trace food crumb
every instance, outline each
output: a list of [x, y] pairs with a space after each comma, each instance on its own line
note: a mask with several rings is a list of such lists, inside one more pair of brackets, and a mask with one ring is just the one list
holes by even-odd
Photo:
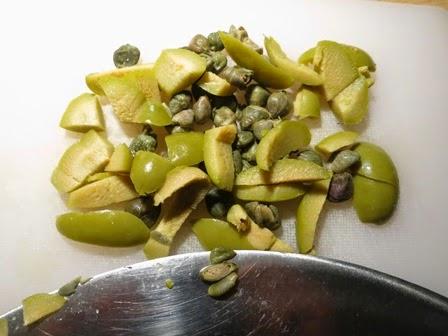
[[167, 279], [165, 282], [165, 284], [168, 289], [172, 289], [174, 286], [174, 281], [171, 279]]

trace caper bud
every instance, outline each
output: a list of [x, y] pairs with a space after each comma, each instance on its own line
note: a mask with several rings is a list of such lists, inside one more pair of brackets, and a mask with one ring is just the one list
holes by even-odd
[[242, 168], [242, 158], [241, 154], [239, 150], [234, 150], [232, 153], [233, 158], [234, 170], [235, 174], [237, 174], [241, 172]]
[[227, 58], [225, 54], [221, 52], [216, 52], [211, 55], [212, 67], [214, 71], [215, 72], [219, 72], [223, 70], [227, 65]]
[[150, 228], [156, 223], [160, 214], [161, 210], [161, 206], [154, 206], [152, 198], [146, 197], [140, 197], [130, 202], [124, 210], [138, 217]]
[[157, 142], [155, 138], [149, 135], [145, 134], [140, 134], [132, 140], [129, 146], [129, 149], [134, 156], [139, 151], [150, 151], [150, 152], [154, 151], [157, 145]]
[[342, 173], [334, 174], [332, 178], [328, 192], [327, 199], [331, 202], [342, 202], [348, 200], [352, 197], [353, 193], [353, 180], [352, 175], [348, 172], [344, 172]]
[[237, 39], [241, 41], [244, 39], [248, 38], [248, 34], [244, 27], [240, 26], [239, 28], [235, 27], [237, 26], [231, 25], [229, 29], [229, 34]]
[[232, 259], [236, 256], [236, 252], [233, 250], [228, 248], [222, 247], [217, 247], [213, 249], [212, 249], [210, 253], [210, 260], [211, 264], [216, 264]]
[[244, 206], [246, 210], [248, 215], [252, 218], [252, 220], [260, 226], [265, 227], [271, 230], [275, 230], [281, 225], [281, 221], [277, 207], [257, 202], [249, 202]]
[[254, 134], [250, 131], [241, 131], [237, 133], [237, 138], [236, 147], [241, 149], [246, 147], [253, 143], [254, 139]]
[[233, 67], [227, 67], [218, 74], [232, 85], [233, 85], [239, 88], [244, 89], [249, 84], [252, 79], [254, 72], [251, 70], [236, 66], [231, 66]]
[[[298, 153], [297, 158], [303, 160], [310, 161], [320, 166], [323, 166], [323, 162], [322, 159], [319, 154], [312, 150], [305, 150], [305, 151]], [[292, 156], [294, 156], [294, 153], [292, 153]]]
[[219, 32], [213, 32], [209, 34], [207, 38], [211, 50], [215, 51], [219, 51], [225, 48], [220, 38]]
[[278, 91], [273, 93], [268, 97], [267, 104], [266, 106], [273, 118], [285, 116], [289, 111], [292, 105], [291, 101], [287, 93], [283, 91]]
[[222, 296], [227, 293], [233, 288], [234, 288], [238, 279], [238, 277], [237, 273], [233, 272], [222, 279], [221, 280], [210, 285], [208, 289], [208, 295], [212, 297], [218, 297]]
[[233, 203], [233, 195], [231, 192], [225, 191], [217, 188], [213, 188], [208, 191], [205, 197], [205, 201], [208, 212], [214, 217], [218, 218], [222, 218], [226, 216], [227, 212]]
[[182, 111], [190, 108], [192, 103], [192, 98], [191, 94], [187, 91], [183, 91], [174, 95], [170, 100], [168, 104], [169, 109], [172, 115], [174, 115]]
[[121, 46], [114, 52], [113, 57], [113, 61], [115, 65], [117, 68], [121, 68], [131, 66], [137, 64], [139, 60], [140, 56], [140, 52], [138, 48], [129, 44], [126, 44]]
[[221, 126], [229, 125], [234, 123], [236, 119], [235, 113], [229, 108], [225, 106], [219, 108], [214, 111], [214, 116], [213, 121], [214, 125], [218, 127]]
[[225, 262], [210, 265], [203, 268], [199, 271], [200, 278], [204, 281], [211, 282], [215, 282], [220, 280], [238, 269], [238, 267], [235, 263], [229, 262], [223, 261]]
[[343, 150], [336, 155], [330, 166], [331, 170], [336, 173], [340, 173], [346, 170], [356, 163], [360, 160], [360, 156], [359, 153], [351, 150]]
[[242, 162], [242, 171], [246, 170], [253, 167], [248, 161], [243, 159]]
[[265, 106], [270, 95], [270, 92], [261, 86], [257, 85], [253, 84], [255, 85], [250, 85], [247, 91], [246, 92], [246, 100], [249, 105]]
[[204, 36], [201, 34], [196, 34], [192, 39], [189, 44], [188, 48], [192, 51], [199, 54], [205, 52], [209, 50], [209, 46], [208, 39]]
[[240, 124], [243, 129], [247, 129], [251, 127], [253, 123], [257, 121], [270, 118], [270, 115], [268, 111], [264, 108], [259, 106], [253, 105], [247, 105], [243, 110], [241, 114]]
[[211, 106], [210, 101], [208, 97], [204, 95], [204, 96], [199, 97], [199, 98], [195, 103], [193, 106], [194, 118], [195, 122], [199, 123], [200, 124], [204, 123], [211, 115]]
[[256, 161], [256, 154], [257, 144], [255, 141], [249, 148], [246, 152], [242, 153], [242, 159], [246, 160], [246, 161], [255, 163]]
[[183, 127], [188, 127], [192, 125], [194, 121], [194, 113], [192, 109], [187, 109], [175, 114], [172, 118], [172, 123]]
[[183, 133], [190, 132], [191, 130], [191, 129], [187, 127], [184, 127], [177, 125], [173, 127], [172, 126], [171, 134], [179, 133]]
[[67, 297], [75, 293], [77, 288], [79, 285], [81, 281], [82, 277], [80, 276], [78, 276], [66, 284], [59, 288], [58, 293], [59, 295]]
[[274, 124], [272, 120], [268, 119], [264, 119], [262, 120], [256, 121], [252, 126], [252, 130], [256, 138], [259, 140], [271, 129], [273, 128]]

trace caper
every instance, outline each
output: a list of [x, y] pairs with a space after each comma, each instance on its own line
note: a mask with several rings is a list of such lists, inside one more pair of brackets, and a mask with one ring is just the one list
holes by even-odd
[[283, 91], [279, 91], [272, 93], [269, 97], [267, 101], [266, 107], [269, 112], [273, 118], [286, 116], [284, 115], [288, 114], [288, 113], [292, 106], [292, 103], [287, 93]]
[[172, 117], [172, 123], [183, 127], [188, 127], [192, 125], [194, 121], [194, 113], [192, 109], [187, 109], [180, 112], [179, 112]]
[[213, 249], [212, 249], [210, 253], [210, 262], [213, 264], [217, 264], [233, 258], [236, 256], [236, 252], [234, 250], [222, 247], [217, 247]]
[[208, 295], [212, 297], [219, 297], [227, 293], [233, 288], [235, 287], [238, 277], [238, 275], [234, 272], [232, 272], [224, 278], [217, 282], [209, 286], [208, 291]]
[[234, 150], [232, 153], [234, 168], [235, 175], [241, 172], [242, 168], [242, 158], [241, 154], [239, 150]]
[[243, 153], [242, 154], [242, 159], [243, 159], [251, 163], [255, 163], [256, 161], [256, 154], [257, 144], [255, 141], [250, 148], [249, 146], [249, 149]]
[[230, 66], [232, 67], [227, 67], [218, 74], [232, 85], [242, 89], [246, 88], [249, 83], [251, 82], [254, 72], [251, 70], [236, 66]]
[[312, 150], [307, 150], [300, 152], [297, 157], [299, 159], [303, 160], [310, 161], [320, 166], [323, 166], [323, 162], [321, 157], [319, 154]]
[[157, 142], [155, 138], [150, 135], [144, 134], [140, 134], [132, 140], [129, 146], [129, 149], [134, 157], [138, 151], [150, 151], [150, 152], [154, 151], [157, 145]]
[[139, 60], [140, 56], [140, 52], [138, 48], [129, 44], [126, 44], [121, 46], [114, 52], [113, 57], [113, 61], [115, 65], [117, 68], [121, 68], [131, 66], [137, 64]]
[[206, 63], [206, 70], [209, 71], [213, 71], [213, 60], [211, 54], [209, 52], [205, 52], [198, 55], [202, 56], [201, 57], [205, 59]]
[[201, 124], [205, 122], [211, 115], [211, 106], [210, 101], [208, 97], [204, 95], [204, 96], [199, 97], [199, 98], [195, 103], [193, 106], [194, 119], [197, 123]]
[[270, 92], [261, 86], [255, 84], [249, 86], [246, 92], [246, 100], [249, 105], [265, 106], [270, 95]]
[[231, 192], [225, 191], [217, 188], [213, 188], [208, 191], [205, 197], [205, 201], [208, 212], [214, 217], [218, 218], [222, 218], [226, 216], [227, 212], [233, 203], [233, 195]]
[[169, 109], [172, 115], [174, 115], [182, 111], [190, 108], [192, 103], [192, 98], [191, 94], [187, 91], [183, 91], [174, 95], [170, 100], [168, 104]]
[[249, 202], [244, 206], [248, 214], [259, 226], [269, 228], [267, 229], [273, 230], [277, 229], [281, 225], [281, 221], [278, 209], [273, 205], [267, 205], [262, 203], [256, 202]]
[[177, 125], [173, 127], [172, 126], [171, 133], [172, 134], [179, 133], [183, 133], [190, 132], [191, 130], [191, 129], [187, 127], [184, 127]]
[[174, 286], [174, 282], [173, 280], [169, 278], [170, 279], [166, 279], [165, 281], [165, 285], [168, 289], [172, 289]]
[[156, 223], [161, 211], [161, 206], [154, 206], [152, 198], [143, 196], [136, 199], [130, 202], [124, 210], [138, 217], [150, 228]]
[[334, 174], [332, 178], [328, 192], [327, 199], [331, 202], [342, 202], [347, 200], [351, 198], [353, 194], [353, 180], [352, 175], [348, 172], [344, 172], [342, 173]]
[[252, 126], [252, 130], [256, 138], [259, 140], [271, 129], [273, 128], [274, 124], [272, 120], [268, 119], [264, 119], [262, 120], [256, 121]]
[[214, 52], [211, 57], [212, 63], [212, 67], [215, 73], [216, 71], [217, 73], [223, 70], [227, 65], [227, 58], [225, 54], [221, 52]]
[[248, 146], [253, 143], [254, 139], [254, 134], [250, 131], [241, 131], [237, 133], [237, 138], [236, 147], [240, 149], [246, 148]]
[[58, 291], [58, 294], [62, 296], [69, 296], [75, 293], [77, 288], [79, 285], [83, 277], [79, 276], [77, 277], [61, 287]]
[[217, 282], [238, 269], [238, 266], [234, 263], [225, 261], [225, 262], [210, 265], [203, 268], [199, 272], [200, 276], [203, 281], [212, 282]]
[[336, 155], [330, 166], [331, 170], [336, 173], [340, 173], [346, 170], [356, 163], [360, 160], [360, 156], [357, 152], [350, 150], [343, 150]]
[[234, 123], [236, 119], [235, 113], [229, 108], [225, 106], [222, 106], [214, 111], [214, 116], [213, 121], [214, 125], [218, 127], [221, 126], [229, 125]]
[[251, 164], [246, 160], [243, 159], [242, 162], [242, 171], [246, 170], [253, 167], [252, 164]]
[[190, 50], [198, 54], [203, 53], [209, 50], [209, 45], [208, 40], [205, 36], [201, 34], [198, 34], [193, 37], [188, 46], [189, 50]]
[[239, 28], [235, 27], [237, 26], [231, 25], [229, 29], [229, 34], [241, 41], [245, 40], [244, 39], [248, 38], [248, 34], [244, 27], [240, 26]]
[[215, 51], [219, 51], [225, 48], [222, 42], [220, 37], [219, 32], [213, 32], [209, 34], [207, 38], [211, 50]]
[[252, 105], [247, 105], [242, 111], [240, 120], [240, 124], [243, 129], [247, 129], [251, 127], [254, 122], [265, 119], [269, 119], [270, 117], [269, 111], [260, 106]]

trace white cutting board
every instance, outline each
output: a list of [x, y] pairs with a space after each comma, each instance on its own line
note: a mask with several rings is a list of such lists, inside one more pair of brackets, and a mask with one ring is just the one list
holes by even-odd
[[[372, 55], [377, 64], [376, 83], [371, 90], [371, 109], [367, 122], [359, 127], [363, 138], [383, 146], [392, 156], [398, 168], [401, 185], [400, 203], [394, 217], [381, 227], [362, 224], [358, 221], [349, 203], [330, 207], [322, 217], [318, 249], [319, 254], [360, 264], [393, 274], [448, 296], [448, 185], [447, 181], [448, 163], [446, 147], [448, 143], [448, 12], [433, 8], [358, 1], [278, 1], [274, 2], [236, 1], [218, 2], [204, 1], [43, 1], [9, 1], [0, 12], [1, 49], [0, 162], [0, 314], [17, 305], [22, 298], [33, 293], [52, 290], [77, 275], [91, 275], [145, 259], [139, 248], [114, 249], [90, 246], [65, 240], [55, 229], [54, 217], [66, 210], [64, 203], [49, 182], [51, 172], [64, 149], [76, 139], [58, 128], [59, 119], [70, 99], [85, 91], [84, 74], [112, 68], [112, 53], [120, 44], [129, 43], [139, 46], [146, 61], [154, 60], [162, 48], [182, 46], [195, 34], [228, 28], [230, 24], [244, 25], [257, 42], [261, 42], [263, 34], [275, 36], [293, 58], [322, 39], [330, 39], [362, 47]], [[314, 143], [330, 132], [341, 129], [329, 112], [324, 112], [321, 128], [314, 126]], [[198, 249], [195, 239], [182, 237], [178, 253]], [[293, 244], [293, 221], [285, 221], [282, 235]], [[291, 210], [284, 214], [291, 217], [296, 202], [290, 202]], [[114, 132], [113, 141], [121, 140]]]

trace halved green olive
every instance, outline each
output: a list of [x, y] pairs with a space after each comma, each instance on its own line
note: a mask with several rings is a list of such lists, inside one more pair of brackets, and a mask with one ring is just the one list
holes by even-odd
[[358, 175], [353, 178], [354, 187], [353, 204], [359, 218], [362, 222], [379, 223], [390, 217], [395, 209], [398, 199], [398, 186], [379, 181], [373, 180], [363, 176]]

